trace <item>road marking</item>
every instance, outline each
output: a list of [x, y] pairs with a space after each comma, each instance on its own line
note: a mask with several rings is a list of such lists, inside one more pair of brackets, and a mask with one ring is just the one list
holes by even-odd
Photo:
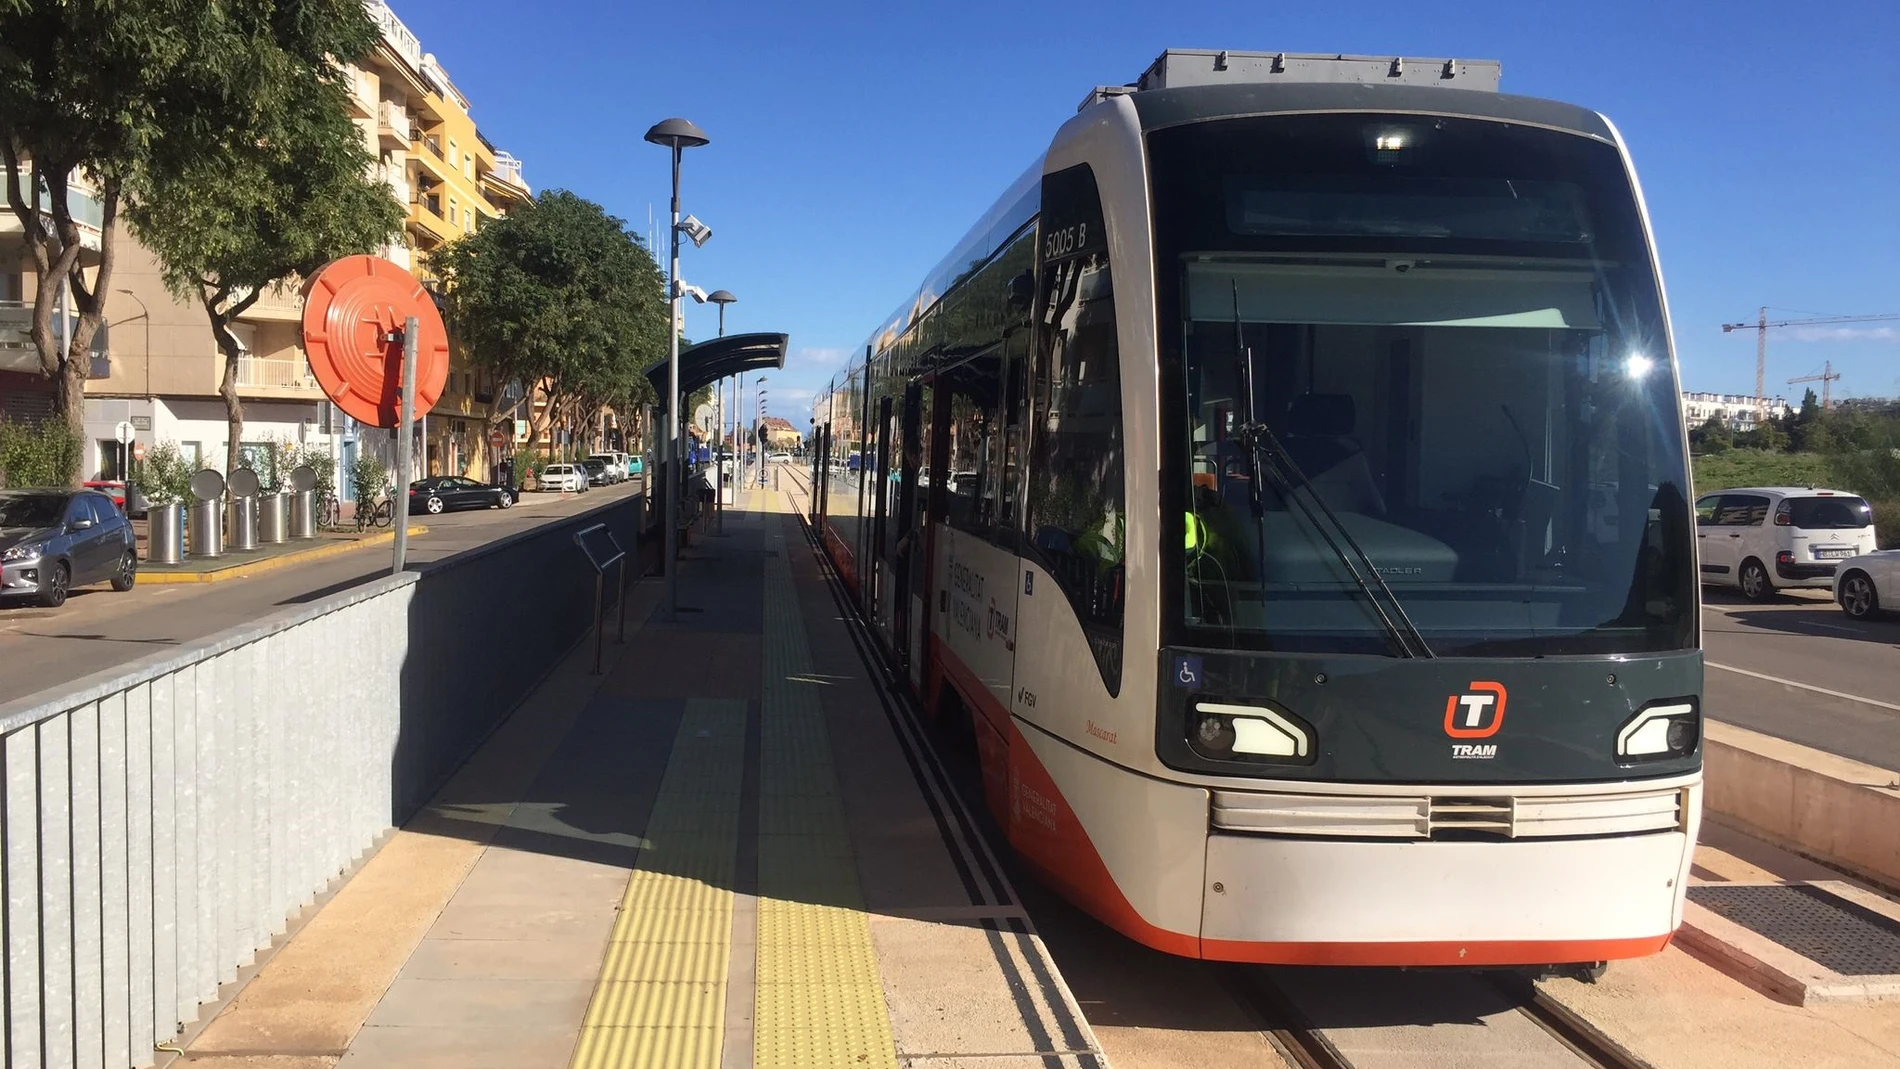
[[1705, 661], [1706, 666], [1766, 681], [1772, 682], [1837, 698], [1870, 705], [1900, 713], [1900, 705], [1773, 676], [1719, 663]]

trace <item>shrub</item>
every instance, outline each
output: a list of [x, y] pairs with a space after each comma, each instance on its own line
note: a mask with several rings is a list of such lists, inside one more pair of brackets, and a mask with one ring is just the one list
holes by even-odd
[[363, 453], [355, 459], [348, 472], [357, 506], [361, 508], [368, 506], [384, 495], [388, 477], [388, 468], [381, 458], [373, 454]]
[[0, 485], [17, 488], [32, 486], [62, 487], [71, 485], [79, 469], [83, 443], [80, 437], [71, 433], [63, 423], [53, 420], [36, 423], [18, 423], [0, 420]]
[[155, 445], [135, 467], [132, 482], [151, 505], [179, 504], [190, 500], [190, 480], [194, 472], [175, 442], [165, 441]]

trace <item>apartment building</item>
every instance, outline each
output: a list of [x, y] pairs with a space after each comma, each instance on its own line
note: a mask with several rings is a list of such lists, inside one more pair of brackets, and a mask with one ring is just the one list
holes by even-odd
[[[518, 160], [496, 149], [477, 129], [466, 99], [437, 60], [382, 0], [365, 0], [382, 33], [374, 54], [345, 72], [352, 113], [374, 158], [373, 170], [408, 212], [403, 236], [380, 253], [432, 283], [428, 253], [531, 197]], [[225, 365], [201, 305], [171, 295], [150, 252], [123, 230], [115, 234], [116, 258], [106, 324], [96, 337], [86, 404], [87, 477], [117, 477], [123, 453], [116, 439], [120, 423], [130, 423], [140, 442], [175, 441], [203, 464], [223, 467], [229, 428], [219, 390]], [[244, 444], [258, 446], [270, 439], [323, 447], [342, 465], [366, 450], [394, 460], [394, 432], [356, 426], [326, 401], [301, 348], [302, 297], [296, 286], [263, 294], [234, 328], [246, 353], [239, 361], [236, 387], [245, 412]], [[51, 412], [53, 392], [26, 333], [37, 282], [17, 219], [0, 211], [0, 418], [36, 419]], [[418, 429], [417, 444], [426, 472], [480, 475], [486, 472], [485, 423], [499, 392], [469, 367], [457, 350], [445, 392]], [[75, 211], [98, 248], [99, 204], [87, 191], [75, 186]]]
[[[1735, 432], [1753, 431], [1757, 424], [1758, 405], [1755, 396], [1685, 391], [1681, 395], [1685, 425], [1690, 429], [1700, 427], [1712, 417], [1718, 417]], [[1781, 418], [1791, 410], [1785, 397], [1768, 398], [1765, 408], [1769, 418]]]

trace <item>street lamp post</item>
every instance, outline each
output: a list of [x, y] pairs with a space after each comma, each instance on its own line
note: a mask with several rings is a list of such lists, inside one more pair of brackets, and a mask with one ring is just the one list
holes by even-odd
[[[152, 420], [154, 433], [156, 425], [153, 399], [151, 388], [151, 367], [152, 361], [151, 338], [151, 320], [149, 310], [143, 301], [131, 289], [121, 288], [116, 291], [132, 298], [140, 306], [144, 332], [145, 393], [148, 405], [148, 419]], [[121, 459], [121, 477], [130, 482], [129, 460]], [[130, 448], [122, 445], [122, 451]]]
[[753, 432], [753, 439], [758, 472], [758, 482], [760, 487], [765, 486], [765, 451], [762, 436], [762, 429], [766, 400], [766, 392], [763, 385], [767, 380], [765, 376], [759, 376], [755, 379], [756, 409]]
[[681, 155], [684, 149], [706, 145], [710, 140], [696, 125], [682, 118], [669, 118], [653, 126], [645, 135], [646, 142], [670, 147], [672, 159], [670, 258], [668, 282], [669, 310], [668, 406], [670, 463], [665, 465], [668, 475], [664, 501], [664, 564], [667, 581], [666, 620], [677, 620], [678, 561], [677, 557], [679, 497], [684, 487], [683, 461], [680, 455], [681, 416], [680, 409], [683, 405], [679, 387], [679, 332], [677, 328], [679, 314], [680, 194]]
[[[719, 533], [723, 536], [723, 501], [726, 491], [726, 473], [724, 459], [714, 454], [714, 481], [718, 488], [715, 494], [715, 510]], [[718, 306], [718, 337], [724, 338], [724, 317], [727, 305], [736, 302], [737, 298], [729, 291], [720, 288], [706, 298]], [[725, 402], [725, 390], [723, 384], [716, 387], [716, 395], [720, 411], [715, 432], [715, 441], [724, 436], [725, 424], [724, 414]], [[725, 444], [729, 450], [734, 444], [729, 438]], [[736, 489], [737, 474], [736, 469], [733, 474]]]

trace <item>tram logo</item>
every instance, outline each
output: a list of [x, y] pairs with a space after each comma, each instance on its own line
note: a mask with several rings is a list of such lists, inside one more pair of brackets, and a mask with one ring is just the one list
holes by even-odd
[[1506, 688], [1501, 683], [1486, 681], [1472, 681], [1466, 693], [1455, 693], [1448, 697], [1443, 728], [1448, 736], [1459, 739], [1479, 739], [1492, 737], [1500, 730], [1505, 715], [1507, 700]]

